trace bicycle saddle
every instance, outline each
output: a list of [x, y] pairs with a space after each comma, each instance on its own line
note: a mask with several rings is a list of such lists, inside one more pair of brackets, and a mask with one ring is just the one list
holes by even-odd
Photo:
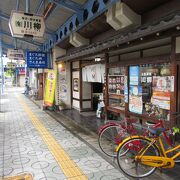
[[156, 124], [156, 123], [149, 121], [147, 121], [144, 123], [148, 126], [152, 126]]
[[154, 127], [156, 128], [151, 127], [147, 127], [142, 125], [133, 123], [133, 124], [135, 127], [139, 127], [139, 128], [148, 130], [152, 135], [154, 135], [159, 136], [164, 130], [165, 132], [165, 128], [159, 127]]
[[161, 128], [154, 128], [150, 127], [152, 128], [147, 128], [151, 134], [158, 136], [164, 131], [165, 131], [165, 128], [159, 127]]

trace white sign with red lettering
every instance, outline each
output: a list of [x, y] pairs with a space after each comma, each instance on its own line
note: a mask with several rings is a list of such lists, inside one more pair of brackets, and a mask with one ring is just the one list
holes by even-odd
[[22, 12], [20, 12], [12, 11], [11, 14], [10, 18], [9, 23], [10, 30], [13, 37], [19, 37], [30, 36], [40, 38], [42, 38], [44, 34], [45, 30], [45, 25], [43, 16], [39, 16]]

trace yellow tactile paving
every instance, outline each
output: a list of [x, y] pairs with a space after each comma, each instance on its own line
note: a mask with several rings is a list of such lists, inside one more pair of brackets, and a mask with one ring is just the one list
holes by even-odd
[[26, 174], [28, 173], [16, 176], [10, 177], [9, 177], [1, 179], [0, 180], [33, 180], [32, 175], [30, 174]]
[[79, 180], [86, 180], [88, 179], [84, 174], [83, 172], [78, 166], [69, 156], [61, 146], [61, 145], [57, 143], [57, 142], [47, 129], [44, 126], [36, 116], [24, 102], [19, 96], [19, 100], [22, 106], [30, 118], [33, 124], [36, 128], [40, 134], [43, 140], [48, 147], [51, 153], [54, 157], [61, 168], [65, 175], [68, 179]]

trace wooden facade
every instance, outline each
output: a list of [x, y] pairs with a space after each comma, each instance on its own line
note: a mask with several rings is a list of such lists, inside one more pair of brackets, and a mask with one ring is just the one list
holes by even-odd
[[[96, 55], [101, 56], [103, 61], [101, 62], [105, 63], [105, 77], [106, 81], [105, 90], [105, 113], [113, 113], [118, 116], [122, 114], [128, 117], [135, 117], [142, 121], [150, 119], [156, 122], [157, 117], [134, 113], [129, 111], [129, 106], [126, 101], [124, 110], [115, 108], [109, 106], [109, 96], [113, 97], [114, 99], [118, 99], [120, 96], [115, 94], [109, 95], [108, 90], [108, 79], [109, 69], [115, 67], [125, 67], [125, 75], [128, 79], [128, 85], [129, 83], [129, 73], [128, 71], [129, 67], [135, 65], [142, 66], [145, 64], [155, 65], [158, 64], [169, 64], [170, 68], [170, 76], [174, 78], [173, 90], [170, 94], [170, 119], [165, 123], [172, 126], [177, 123], [176, 119], [172, 114], [177, 111], [180, 111], [180, 52], [176, 53], [177, 45], [177, 38], [175, 37], [180, 37], [180, 12], [175, 10], [179, 2], [177, 1], [170, 2], [166, 0], [166, 3], [159, 4], [158, 6], [151, 9], [151, 11], [143, 12], [142, 16], [143, 20], [143, 25], [135, 29], [131, 29], [126, 32], [120, 33], [122, 32], [108, 31], [101, 35], [97, 35], [92, 39], [91, 44], [85, 47], [74, 49], [70, 48], [65, 56], [60, 57], [59, 59], [63, 59], [65, 61], [72, 61], [72, 64], [77, 61], [79, 64], [79, 68], [73, 68], [73, 65], [71, 65], [71, 81], [73, 84], [73, 72], [78, 70], [79, 74], [79, 98], [73, 97], [73, 92], [71, 93], [72, 101], [72, 106], [74, 100], [79, 102], [79, 108], [81, 112], [83, 109], [83, 101], [90, 101], [90, 99], [83, 99], [82, 71], [82, 67], [91, 64], [95, 64], [93, 60]], [[115, 62], [111, 61], [112, 57], [116, 57]], [[166, 17], [163, 19], [161, 14], [166, 14]], [[137, 57], [132, 55], [133, 54], [139, 53]], [[160, 10], [161, 8], [165, 10], [162, 13]], [[157, 53], [158, 49], [160, 52], [162, 49], [162, 53]], [[128, 56], [131, 54], [130, 58], [123, 58]], [[152, 15], [155, 11], [156, 16]], [[151, 52], [152, 55], [146, 55]], [[81, 32], [85, 34], [85, 30]], [[133, 9], [133, 5], [131, 8]]]

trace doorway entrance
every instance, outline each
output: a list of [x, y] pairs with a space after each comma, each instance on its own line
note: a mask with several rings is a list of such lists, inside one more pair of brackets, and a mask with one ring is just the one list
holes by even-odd
[[93, 105], [92, 109], [93, 107], [93, 111], [96, 111], [97, 109], [98, 104], [99, 96], [102, 95], [103, 91], [103, 84], [101, 83], [93, 82], [92, 85], [92, 93]]

